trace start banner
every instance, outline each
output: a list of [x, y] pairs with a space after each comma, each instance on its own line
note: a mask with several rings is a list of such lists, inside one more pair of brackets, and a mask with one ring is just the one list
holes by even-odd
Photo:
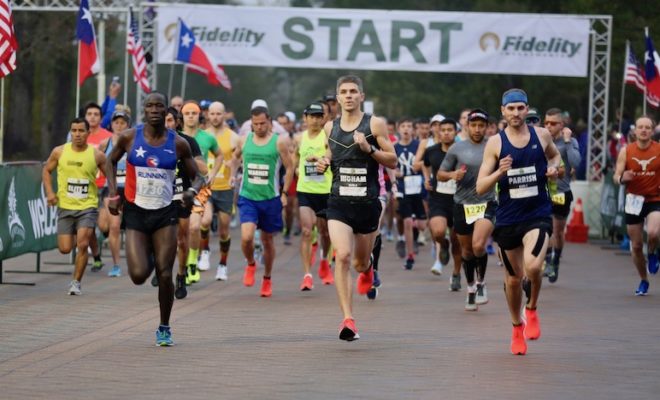
[[[169, 64], [173, 62], [178, 17], [191, 28], [197, 42], [222, 65], [367, 70], [383, 70], [535, 75], [587, 77], [590, 33], [589, 17], [574, 15], [411, 11], [345, 9], [240, 7], [193, 4], [177, 5], [159, 5], [157, 23], [158, 63]], [[191, 38], [184, 38], [182, 44], [189, 43]]]

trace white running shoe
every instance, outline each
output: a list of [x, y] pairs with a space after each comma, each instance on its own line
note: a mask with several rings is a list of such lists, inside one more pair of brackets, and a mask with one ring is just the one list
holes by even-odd
[[210, 269], [210, 252], [207, 250], [202, 250], [201, 252], [199, 261], [197, 267], [200, 271], [206, 271]]
[[81, 285], [80, 281], [74, 280], [72, 280], [69, 287], [68, 292], [69, 295], [81, 295]]
[[226, 265], [220, 264], [218, 264], [217, 271], [215, 279], [219, 281], [227, 281], [228, 278], [227, 273], [227, 269]]
[[488, 298], [486, 284], [484, 283], [477, 283], [476, 302], [477, 305], [482, 305], [488, 303]]
[[438, 276], [442, 275], [443, 268], [443, 264], [438, 260], [437, 259], [431, 268], [431, 273]]

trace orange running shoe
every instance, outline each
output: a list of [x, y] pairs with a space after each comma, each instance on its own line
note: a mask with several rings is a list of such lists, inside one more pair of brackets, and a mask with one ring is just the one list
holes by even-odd
[[356, 328], [354, 319], [350, 318], [345, 318], [340, 327], [339, 339], [347, 341], [353, 341], [359, 339], [358, 329]]
[[514, 355], [525, 355], [527, 350], [527, 346], [524, 338], [525, 324], [521, 322], [521, 325], [513, 326], [511, 344], [511, 353]]
[[540, 325], [537, 310], [533, 310], [526, 308], [525, 309], [526, 326], [524, 332], [525, 339], [532, 340], [536, 340], [540, 338], [541, 334]]
[[333, 272], [332, 271], [328, 265], [328, 272], [325, 278], [322, 279], [323, 284], [326, 285], [332, 285], [334, 282]]
[[253, 286], [255, 283], [255, 281], [256, 265], [247, 265], [245, 268], [244, 276], [243, 278], [243, 282], [244, 286], [249, 287]]
[[300, 286], [301, 291], [309, 291], [313, 289], [313, 279], [311, 274], [306, 274], [304, 277]]
[[327, 259], [321, 259], [318, 271], [318, 277], [322, 280], [326, 278], [326, 277], [330, 271], [330, 267], [329, 263]]
[[262, 297], [271, 297], [272, 295], [272, 284], [271, 279], [266, 279], [265, 276], [262, 281], [262, 285], [260, 295]]
[[371, 265], [368, 270], [365, 272], [360, 273], [357, 279], [357, 290], [358, 294], [363, 295], [367, 294], [371, 288], [373, 283], [374, 275], [373, 267]]
[[318, 250], [318, 241], [311, 245], [311, 251], [310, 262], [310, 266], [314, 267], [316, 260], [316, 258]]

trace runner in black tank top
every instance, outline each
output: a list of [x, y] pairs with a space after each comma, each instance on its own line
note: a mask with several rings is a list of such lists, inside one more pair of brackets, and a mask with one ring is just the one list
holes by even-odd
[[371, 288], [373, 281], [373, 270], [369, 258], [377, 232], [381, 208], [379, 199], [378, 168], [379, 163], [389, 168], [396, 168], [396, 155], [387, 135], [386, 124], [384, 120], [364, 114], [359, 108], [364, 98], [361, 79], [355, 76], [340, 77], [337, 83], [337, 98], [342, 107], [341, 117], [335, 121], [326, 123], [325, 131], [330, 133], [327, 156], [317, 160], [317, 171], [323, 172], [330, 167], [333, 173], [333, 181], [327, 211], [328, 225], [331, 241], [336, 252], [336, 262], [335, 277], [338, 296], [344, 319], [340, 327], [340, 339], [351, 341], [359, 338], [352, 314], [352, 301], [349, 269], [351, 261], [359, 275], [357, 285], [358, 293], [365, 295]]
[[[541, 334], [536, 307], [541, 285], [541, 272], [552, 227], [550, 215], [551, 206], [546, 187], [546, 179], [556, 179], [561, 157], [547, 129], [527, 127], [524, 122], [528, 109], [526, 93], [519, 89], [511, 89], [503, 94], [501, 111], [508, 124], [506, 130], [490, 138], [484, 152], [483, 162], [477, 180], [477, 193], [485, 193], [499, 183], [499, 199], [494, 236], [500, 247], [500, 256], [506, 268], [505, 291], [513, 325], [511, 353], [522, 356], [527, 350], [525, 339], [534, 340], [539, 338]], [[521, 282], [525, 275], [531, 282], [531, 295], [525, 310], [525, 319], [521, 315], [522, 297]]]

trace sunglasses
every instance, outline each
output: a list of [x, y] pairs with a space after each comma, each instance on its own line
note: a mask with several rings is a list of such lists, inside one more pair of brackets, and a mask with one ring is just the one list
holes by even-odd
[[551, 121], [545, 121], [544, 123], [545, 125], [549, 125], [553, 126], [561, 124], [561, 122]]

